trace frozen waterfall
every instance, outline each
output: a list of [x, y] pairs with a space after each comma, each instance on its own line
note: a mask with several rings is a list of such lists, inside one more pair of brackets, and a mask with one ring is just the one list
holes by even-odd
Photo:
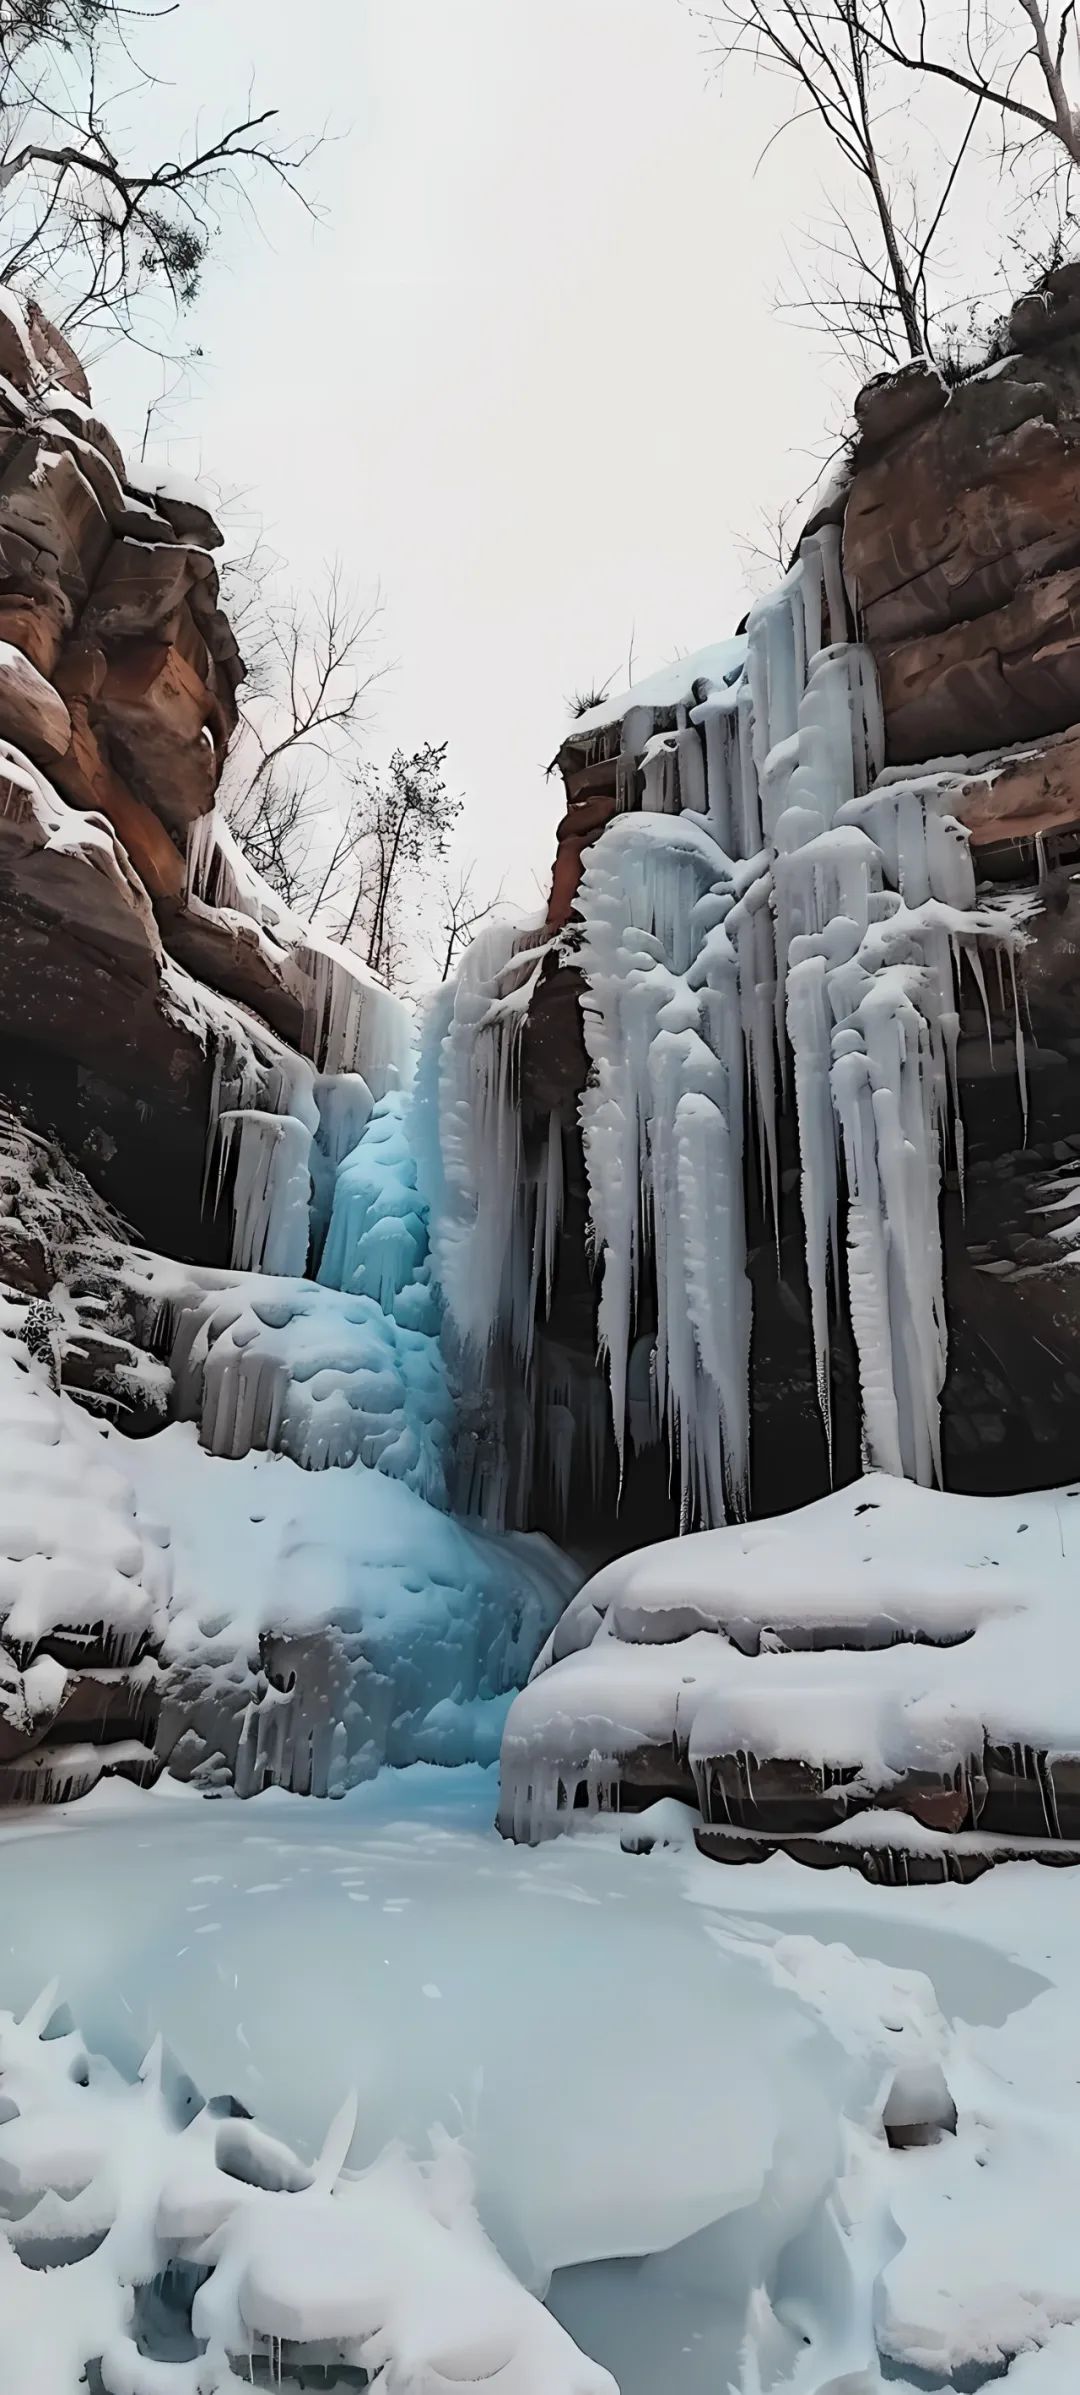
[[[746, 1265], [748, 1158], [756, 1156], [764, 1206], [779, 1227], [778, 1113], [794, 1109], [819, 1408], [831, 1440], [831, 1315], [844, 1310], [857, 1351], [865, 1464], [928, 1483], [940, 1477], [939, 1407], [947, 1354], [939, 1202], [944, 1156], [964, 1162], [956, 1073], [961, 970], [983, 990], [983, 952], [995, 948], [1013, 975], [1023, 905], [978, 902], [968, 836], [953, 810], [966, 778], [959, 768], [901, 776], [883, 771], [884, 728], [873, 656], [852, 637], [836, 523], [808, 533], [785, 581], [751, 610], [745, 639], [689, 660], [579, 720], [572, 738], [585, 765], [610, 764], [618, 811], [586, 852], [571, 926], [545, 947], [531, 925], [485, 935], [428, 1021], [424, 1064], [435, 1263], [453, 1335], [488, 1373], [501, 1342], [527, 1366], [558, 1224], [561, 1184], [551, 1161], [525, 1155], [517, 1099], [518, 1063], [531, 995], [547, 970], [572, 963], [585, 975], [582, 1004], [590, 1073], [580, 1104], [590, 1231], [599, 1284], [598, 1327], [619, 1457], [649, 1408], [665, 1433], [683, 1524], [719, 1522], [748, 1504], [751, 1294]], [[631, 1359], [655, 1308], [646, 1406], [631, 1388]]]

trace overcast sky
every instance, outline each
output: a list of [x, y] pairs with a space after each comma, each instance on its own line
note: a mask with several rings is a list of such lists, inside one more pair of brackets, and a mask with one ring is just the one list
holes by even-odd
[[[393, 673], [379, 697], [373, 752], [447, 738], [451, 779], [467, 799], [461, 850], [528, 905], [550, 864], [559, 797], [543, 772], [563, 733], [569, 692], [624, 672], [632, 642], [637, 674], [732, 630], [746, 603], [747, 565], [737, 543], [766, 508], [812, 479], [824, 425], [835, 413], [812, 342], [775, 314], [789, 221], [799, 208], [797, 149], [781, 142], [753, 175], [778, 99], [774, 88], [710, 83], [698, 25], [674, 0], [248, 0], [184, 0], [182, 75], [159, 104], [190, 120], [201, 101], [209, 124], [248, 81], [300, 133], [329, 122], [335, 138], [309, 169], [326, 221], [315, 229], [297, 207], [267, 194], [265, 231], [232, 220], [193, 322], [207, 362], [163, 422], [173, 466], [243, 491], [300, 584], [336, 553], [360, 585], [382, 584]], [[95, 372], [95, 396], [134, 435], [155, 368], [115, 354]], [[162, 62], [176, 76], [176, 36], [160, 32]]]

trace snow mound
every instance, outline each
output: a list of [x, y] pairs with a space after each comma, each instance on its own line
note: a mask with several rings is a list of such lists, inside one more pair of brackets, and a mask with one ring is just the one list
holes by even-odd
[[389, 2389], [498, 2386], [509, 2395], [617, 2395], [609, 2374], [587, 2361], [555, 2319], [513, 2279], [478, 2225], [465, 2157], [445, 2138], [425, 2164], [392, 2147], [360, 2175], [344, 2169], [357, 2113], [354, 2100], [333, 2123], [314, 2170], [262, 2131], [229, 2096], [204, 2101], [157, 2042], [131, 2082], [87, 2048], [55, 2008], [51, 1988], [21, 2020], [0, 2013], [0, 2294], [8, 2384], [41, 2395], [74, 2395], [96, 2364], [105, 2395], [223, 2395], [259, 2364], [277, 2385], [296, 2369], [357, 2369]]
[[911, 1816], [916, 1838], [978, 1830], [1053, 1840], [1080, 1834], [1080, 1646], [1074, 1591], [1080, 1551], [1080, 1488], [994, 1501], [945, 1495], [874, 1474], [793, 1515], [662, 1543], [606, 1566], [573, 1601], [509, 1715], [502, 1751], [502, 1821], [515, 1837], [541, 1837], [572, 1823], [575, 1803], [594, 1810], [650, 1792], [683, 1794], [698, 1804], [705, 1824], [819, 1831], [844, 1839], [848, 1819], [877, 1804]]

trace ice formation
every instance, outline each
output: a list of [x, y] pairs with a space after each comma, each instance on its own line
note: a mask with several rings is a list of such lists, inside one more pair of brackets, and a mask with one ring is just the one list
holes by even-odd
[[[956, 1070], [961, 970], [983, 991], [983, 952], [1014, 962], [1024, 908], [977, 900], [968, 838], [955, 812], [967, 779], [961, 767], [902, 776], [884, 772], [881, 705], [871, 652], [851, 640], [836, 523], [808, 534], [784, 583], [750, 611], [746, 641], [703, 653], [587, 715], [573, 728], [576, 755], [614, 762], [620, 813], [584, 855], [577, 918], [554, 956], [585, 971], [584, 1026], [593, 1069], [581, 1106], [592, 1232], [600, 1271], [599, 1330], [620, 1453], [631, 1429], [629, 1357], [654, 1300], [653, 1378], [685, 1521], [719, 1522], [747, 1505], [750, 1291], [746, 1273], [747, 1152], [756, 1154], [764, 1207], [778, 1218], [778, 1110], [790, 1091], [797, 1123], [806, 1254], [819, 1399], [827, 1433], [831, 1415], [830, 1311], [844, 1305], [857, 1350], [865, 1463], [927, 1483], [940, 1477], [939, 1410], [947, 1347], [938, 1198], [946, 1150], [963, 1166]], [[482, 1359], [500, 1334], [527, 1360], [557, 1194], [544, 1167], [524, 1172], [515, 1109], [515, 1059], [532, 983], [545, 965], [528, 930], [487, 935], [428, 1024], [425, 1082], [436, 1098], [438, 1162], [432, 1180], [449, 1198], [435, 1261], [454, 1333]]]
[[[179, 1418], [198, 1422], [202, 1444], [214, 1455], [240, 1457], [253, 1448], [289, 1456], [308, 1471], [363, 1463], [402, 1480], [434, 1505], [445, 1506], [451, 1399], [428, 1263], [428, 1227], [400, 1095], [373, 1102], [358, 1076], [315, 1081], [315, 1133], [293, 1115], [271, 1116], [252, 1109], [223, 1117], [226, 1138], [236, 1136], [240, 1154], [233, 1181], [235, 1269], [185, 1267], [145, 1255], [128, 1260], [125, 1276], [156, 1324], [157, 1342], [169, 1355]], [[318, 1281], [305, 1277], [305, 1263], [321, 1249]]]
[[[551, 1116], [538, 1158], [526, 1153], [518, 1104], [520, 1048], [529, 1002], [548, 955], [538, 920], [516, 925], [497, 924], [481, 935], [430, 1009], [413, 1098], [412, 1125], [421, 1190], [430, 1214], [432, 1274], [444, 1313], [443, 1334], [459, 1395], [459, 1498], [464, 1508], [495, 1524], [520, 1521], [535, 1467], [545, 1470], [557, 1486], [566, 1482], [574, 1428], [570, 1400], [580, 1398], [582, 1441], [600, 1454], [604, 1424], [588, 1412], [588, 1394], [571, 1387], [570, 1365], [561, 1376], [557, 1357], [541, 1385], [533, 1368], [536, 1321], [550, 1299], [564, 1198], [563, 1142], [560, 1121]], [[507, 1369], [493, 1380], [490, 1367], [498, 1350]]]
[[1080, 1490], [989, 1500], [946, 1495], [878, 1473], [791, 1515], [659, 1543], [606, 1566], [574, 1599], [509, 1714], [502, 1750], [502, 1823], [516, 1837], [544, 1837], [567, 1825], [576, 1803], [594, 1811], [619, 1803], [620, 1782], [677, 1786], [711, 1825], [803, 1827], [845, 1845], [874, 1842], [934, 1854], [985, 1833], [985, 1850], [1077, 1837], [1080, 1809], [1076, 1684], [1080, 1661], [1072, 1587], [1080, 1550]]
[[479, 2226], [465, 2154], [446, 2136], [423, 2163], [391, 2146], [362, 2173], [345, 2168], [356, 2119], [355, 2098], [333, 2122], [313, 2168], [268, 2134], [229, 2095], [205, 2101], [156, 2041], [132, 2080], [88, 2049], [57, 2005], [51, 1987], [21, 2019], [0, 2013], [0, 2296], [5, 2384], [27, 2395], [70, 2395], [91, 2376], [107, 2395], [224, 2395], [265, 2371], [272, 2384], [337, 2380], [338, 2369], [391, 2389], [498, 2386], [509, 2395], [618, 2395], [612, 2379], [582, 2354], [556, 2320], [512, 2277]]
[[159, 1748], [177, 1774], [235, 1786], [245, 1796], [275, 1782], [303, 1793], [338, 1795], [388, 1763], [494, 1761], [509, 1703], [577, 1585], [580, 1574], [544, 1538], [494, 1534], [439, 1510], [388, 1469], [301, 1470], [288, 1456], [252, 1453], [236, 1460], [205, 1455], [188, 1424], [176, 1424], [149, 1440], [116, 1443], [137, 1496], [139, 1520], [169, 1539], [173, 1590], [162, 1646], [165, 1675]]

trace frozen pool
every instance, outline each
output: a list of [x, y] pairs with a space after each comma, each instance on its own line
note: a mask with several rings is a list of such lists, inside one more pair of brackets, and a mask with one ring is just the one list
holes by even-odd
[[[991, 2031], [1039, 1999], [1048, 1975], [1011, 1954], [980, 1891], [874, 1891], [845, 1870], [820, 1907], [807, 1902], [807, 1875], [787, 1866], [735, 1871], [675, 1855], [625, 1856], [615, 1833], [585, 1834], [532, 1849], [503, 1844], [492, 1830], [493, 1774], [420, 1768], [366, 1785], [335, 1806], [270, 1794], [246, 1805], [164, 1789], [139, 1799], [110, 1790], [68, 1811], [0, 1824], [0, 2004], [18, 2009], [55, 1977], [87, 2040], [130, 2069], [159, 2030], [204, 2091], [237, 2095], [264, 2124], [310, 2154], [350, 2087], [360, 2096], [353, 2164], [368, 2162], [394, 2137], [423, 2154], [434, 2126], [460, 2134], [474, 2161], [481, 2214], [512, 2266], [549, 2300], [578, 2342], [611, 2370], [626, 2395], [721, 2395], [736, 2374], [755, 2287], [770, 2288], [768, 2387], [805, 2357], [810, 2376], [789, 2382], [816, 2395], [872, 2341], [869, 2310], [851, 2301], [834, 2207], [848, 2121], [863, 2118], [888, 2044], [874, 2008], [914, 1970], [931, 1978], [943, 2013]], [[1070, 1874], [1035, 1874], [1075, 1905]], [[817, 1958], [803, 1985], [798, 1955]]]

